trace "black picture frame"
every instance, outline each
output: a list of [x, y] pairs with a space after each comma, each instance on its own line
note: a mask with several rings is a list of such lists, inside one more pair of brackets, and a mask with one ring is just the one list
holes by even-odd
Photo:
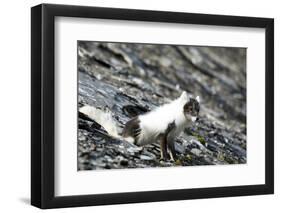
[[[69, 207], [113, 204], [147, 202], [177, 200], [187, 199], [210, 198], [267, 194], [274, 194], [274, 20], [270, 18], [265, 18], [230, 16], [186, 13], [155, 11], [123, 9], [104, 8], [98, 7], [74, 6], [46, 4], [42, 4], [31, 8], [31, 204], [43, 209], [50, 208]], [[55, 109], [54, 60], [54, 21], [57, 16], [69, 17], [92, 18], [154, 22], [178, 23], [189, 24], [245, 27], [254, 28], [261, 28], [265, 29], [266, 35], [265, 62], [266, 107], [265, 114], [266, 112], [265, 159], [265, 184], [259, 185], [232, 186], [208, 188], [137, 192], [104, 194], [63, 196], [57, 197], [54, 194], [55, 185], [54, 156]]]

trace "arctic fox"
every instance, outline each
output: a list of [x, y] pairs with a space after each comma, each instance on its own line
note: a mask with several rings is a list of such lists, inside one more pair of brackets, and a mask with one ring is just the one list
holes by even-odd
[[174, 140], [184, 129], [186, 127], [190, 125], [198, 119], [200, 108], [200, 99], [198, 95], [196, 98], [189, 97], [186, 92], [183, 92], [180, 97], [170, 103], [160, 106], [154, 110], [142, 115], [137, 116], [133, 118], [126, 123], [122, 133], [122, 137], [127, 138], [133, 138], [134, 143], [139, 146], [141, 146], [152, 143], [160, 142], [161, 154], [161, 159], [167, 160], [168, 156], [168, 151], [170, 156], [171, 160], [175, 160], [176, 155], [175, 148]]

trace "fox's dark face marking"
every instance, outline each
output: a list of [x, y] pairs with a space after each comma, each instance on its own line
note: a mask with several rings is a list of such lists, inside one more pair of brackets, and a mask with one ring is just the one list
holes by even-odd
[[189, 102], [187, 102], [184, 106], [184, 113], [187, 117], [187, 115], [191, 116], [196, 117], [199, 115], [200, 108], [200, 104], [199, 103], [196, 99], [191, 98], [190, 97]]

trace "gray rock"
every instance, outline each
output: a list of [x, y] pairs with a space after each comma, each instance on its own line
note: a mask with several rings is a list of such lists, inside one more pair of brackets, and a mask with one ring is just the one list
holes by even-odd
[[194, 148], [189, 151], [198, 157], [201, 156], [202, 152], [201, 150]]
[[140, 155], [140, 159], [142, 160], [149, 161], [154, 160], [154, 158], [150, 156], [144, 155]]

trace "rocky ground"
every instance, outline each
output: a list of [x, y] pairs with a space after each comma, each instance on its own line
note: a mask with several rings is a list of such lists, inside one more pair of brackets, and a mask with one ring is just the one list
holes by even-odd
[[117, 125], [117, 130], [120, 132], [127, 121], [133, 117], [151, 110], [178, 97], [184, 90], [191, 94], [200, 96], [201, 100], [200, 120], [190, 128], [186, 128], [183, 134], [176, 139], [176, 148], [179, 158], [176, 162], [166, 162], [160, 161], [160, 144], [154, 144], [138, 147], [124, 140], [112, 137], [100, 121], [89, 118], [86, 114], [79, 112], [78, 131], [78, 170], [108, 169], [121, 168], [136, 168], [163, 166], [181, 166], [231, 164], [237, 164], [246, 163], [246, 49], [242, 48], [201, 47], [187, 46], [155, 45], [106, 43], [90, 42], [78, 41], [78, 107], [91, 106], [110, 115], [113, 123]]

